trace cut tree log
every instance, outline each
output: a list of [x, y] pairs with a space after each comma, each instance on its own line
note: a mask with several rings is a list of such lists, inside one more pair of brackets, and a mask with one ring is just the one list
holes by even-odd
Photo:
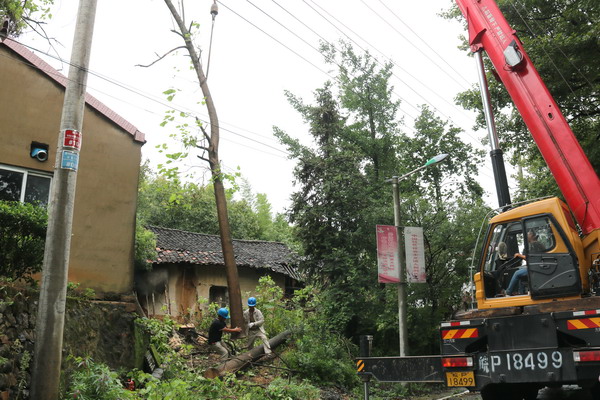
[[[211, 379], [225, 375], [227, 373], [234, 373], [248, 365], [250, 363], [258, 359], [264, 355], [264, 346], [262, 344], [245, 353], [240, 354], [228, 359], [215, 367], [207, 369], [202, 375], [206, 378]], [[291, 330], [286, 330], [268, 341], [272, 350], [283, 343], [291, 333]]]

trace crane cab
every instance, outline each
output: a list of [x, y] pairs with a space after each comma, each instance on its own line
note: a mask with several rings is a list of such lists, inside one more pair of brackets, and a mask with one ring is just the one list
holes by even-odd
[[480, 261], [479, 271], [475, 276], [476, 296], [479, 309], [515, 306], [521, 306], [567, 298], [577, 298], [589, 291], [588, 276], [589, 265], [581, 262], [584, 258], [583, 246], [575, 225], [566, 204], [557, 198], [551, 198], [512, 209], [496, 216], [490, 222]]

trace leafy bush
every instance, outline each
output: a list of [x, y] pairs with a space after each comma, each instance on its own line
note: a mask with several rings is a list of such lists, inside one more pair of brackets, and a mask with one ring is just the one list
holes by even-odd
[[67, 398], [83, 400], [116, 400], [135, 399], [134, 393], [125, 390], [116, 372], [111, 371], [106, 365], [94, 362], [89, 358], [76, 357], [72, 358], [76, 365], [76, 369], [70, 376], [70, 384], [67, 390]]
[[292, 328], [298, 324], [300, 320], [300, 311], [289, 308], [283, 303], [283, 290], [273, 280], [270, 276], [266, 275], [259, 279], [259, 283], [256, 289], [257, 307], [263, 313], [265, 320], [264, 327], [269, 338], [270, 338], [288, 329]]
[[134, 263], [136, 269], [145, 270], [150, 270], [152, 267], [152, 260], [155, 260], [157, 255], [156, 248], [156, 235], [152, 232], [144, 228], [139, 221], [136, 223], [135, 240], [135, 254]]
[[12, 201], [0, 201], [0, 250], [0, 276], [15, 280], [42, 270], [47, 223], [47, 213], [45, 208], [31, 204]]
[[[210, 303], [207, 308], [205, 312], [202, 313], [202, 317], [197, 325], [197, 329], [204, 332], [208, 332], [209, 329], [212, 322], [216, 317], [217, 311], [220, 307], [218, 303]], [[203, 304], [203, 301], [199, 300], [198, 303], [201, 308]]]
[[291, 400], [295, 399], [310, 400], [318, 400], [320, 397], [320, 390], [314, 386], [306, 382], [299, 383], [289, 382], [281, 378], [276, 378], [269, 385], [266, 392], [269, 399], [278, 400]]
[[95, 290], [91, 288], [79, 289], [81, 284], [76, 282], [67, 282], [67, 296], [69, 297], [81, 299], [90, 300], [96, 298], [96, 294]]
[[336, 333], [326, 331], [324, 321], [316, 324], [314, 318], [312, 323], [305, 324], [302, 330], [295, 335], [295, 349], [283, 355], [283, 359], [290, 368], [299, 372], [303, 378], [307, 379], [314, 383], [322, 385], [332, 385], [344, 388], [351, 388], [357, 385], [358, 381], [352, 357], [348, 350], [352, 345], [349, 340], [342, 337]]
[[[289, 368], [299, 372], [302, 377], [313, 383], [323, 385], [333, 385], [344, 388], [352, 388], [359, 383], [354, 366], [353, 355], [357, 353], [356, 346], [338, 332], [332, 331], [323, 313], [319, 311], [321, 307], [316, 290], [310, 286], [296, 292], [293, 299], [295, 314], [295, 325], [292, 348], [282, 356]], [[309, 312], [302, 311], [302, 306], [309, 310], [317, 310]]]

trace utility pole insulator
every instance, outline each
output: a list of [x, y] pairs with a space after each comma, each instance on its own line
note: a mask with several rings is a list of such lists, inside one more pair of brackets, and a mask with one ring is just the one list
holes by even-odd
[[210, 12], [212, 16], [213, 20], [217, 16], [218, 12], [218, 6], [216, 2], [216, 0], [211, 6]]

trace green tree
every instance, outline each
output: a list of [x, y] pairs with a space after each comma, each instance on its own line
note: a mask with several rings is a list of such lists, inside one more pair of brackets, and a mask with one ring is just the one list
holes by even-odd
[[[137, 218], [142, 225], [153, 225], [170, 228], [215, 235], [219, 234], [219, 229], [212, 185], [203, 186], [189, 182], [184, 183], [175, 175], [166, 175], [155, 173], [146, 164], [142, 166], [139, 184]], [[238, 191], [237, 187], [227, 191], [227, 197], [232, 236], [237, 239], [281, 241], [293, 245], [290, 225], [279, 215], [272, 217], [270, 211], [271, 207], [265, 194], [254, 195], [249, 184], [245, 184], [241, 199], [236, 199]]]
[[[498, 4], [509, 23], [517, 32], [536, 68], [570, 124], [572, 129], [596, 171], [600, 173], [600, 150], [596, 144], [600, 136], [600, 65], [597, 61], [600, 56], [600, 28], [598, 22], [600, 18], [600, 5], [594, 0], [573, 1], [563, 0], [526, 0], [516, 3], [509, 0], [498, 0]], [[527, 130], [519, 113], [513, 108], [511, 100], [501, 83], [494, 79], [490, 71], [488, 78], [492, 100], [496, 114], [496, 120], [501, 146], [511, 154], [510, 162], [518, 168], [519, 193], [514, 198], [521, 199], [560, 194], [552, 176]], [[478, 86], [457, 96], [457, 101], [467, 109], [482, 110]], [[476, 123], [479, 128], [485, 126], [481, 111]], [[455, 9], [447, 15], [457, 17], [461, 14]], [[488, 62], [488, 72], [492, 67]]]
[[[448, 317], [460, 301], [462, 285], [468, 280], [466, 255], [474, 244], [473, 220], [478, 219], [481, 209], [481, 189], [474, 179], [476, 164], [481, 155], [460, 140], [459, 130], [442, 121], [425, 107], [417, 123], [415, 137], [410, 138], [400, 132], [396, 112], [398, 103], [392, 99], [392, 91], [389, 84], [389, 65], [380, 65], [367, 54], [358, 56], [348, 45], [340, 44], [341, 51], [329, 46], [322, 47], [327, 60], [339, 67], [338, 77], [315, 91], [314, 104], [309, 105], [291, 94], [287, 94], [291, 104], [307, 122], [314, 143], [310, 146], [303, 145], [276, 127], [275, 132], [297, 162], [295, 174], [299, 189], [293, 196], [290, 217], [305, 251], [302, 268], [321, 289], [320, 311], [325, 315], [330, 327], [349, 336], [378, 331], [377, 340], [386, 350], [397, 349], [398, 328], [396, 287], [377, 284], [375, 224], [393, 224], [391, 186], [384, 179], [414, 169], [436, 154], [443, 152], [457, 152], [456, 158], [450, 162], [428, 170], [415, 181], [402, 181], [404, 224], [424, 227], [426, 232], [428, 285], [411, 287], [412, 319], [418, 318], [417, 312], [428, 313], [422, 329], [434, 332], [441, 318]], [[448, 241], [453, 223], [466, 224], [460, 231], [466, 235], [455, 242]], [[426, 344], [416, 343], [424, 336], [414, 331], [411, 342], [419, 344], [421, 350], [433, 347], [431, 334], [425, 337]]]

